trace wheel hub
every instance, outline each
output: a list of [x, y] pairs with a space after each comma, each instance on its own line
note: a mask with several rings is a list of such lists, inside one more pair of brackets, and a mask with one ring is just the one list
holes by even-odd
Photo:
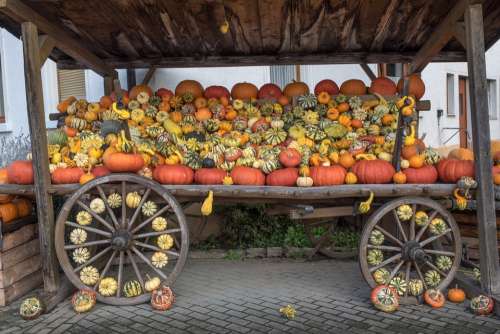
[[418, 242], [414, 240], [412, 240], [405, 243], [402, 250], [402, 256], [403, 260], [407, 261], [411, 261], [424, 262], [430, 259], [429, 255], [426, 254]]
[[127, 250], [130, 246], [132, 239], [132, 234], [127, 230], [123, 229], [119, 229], [112, 235], [111, 242], [112, 247], [116, 250], [121, 251]]

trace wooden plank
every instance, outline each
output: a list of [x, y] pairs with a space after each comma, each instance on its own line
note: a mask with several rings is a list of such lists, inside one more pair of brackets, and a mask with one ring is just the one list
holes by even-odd
[[30, 274], [37, 271], [41, 268], [41, 256], [42, 255], [38, 254], [18, 263], [14, 266], [0, 271], [0, 288], [6, 288]]
[[394, 14], [401, 0], [390, 0], [390, 2], [387, 6], [384, 13], [381, 17], [377, 26], [373, 40], [371, 44], [371, 50], [381, 50], [383, 47], [383, 43], [386, 39], [390, 32], [391, 28], [391, 23], [395, 16]]
[[[395, 144], [393, 156], [392, 163], [397, 172], [400, 172], [401, 159], [400, 159], [403, 142], [403, 133], [405, 128], [404, 123], [403, 114], [400, 112], [398, 116]], [[403, 79], [403, 96], [408, 95], [409, 91], [408, 65], [403, 64], [403, 71], [401, 79]]]
[[315, 208], [312, 213], [303, 213], [303, 211], [292, 209], [289, 211], [289, 215], [290, 219], [295, 220], [303, 220], [323, 218], [343, 217], [348, 216], [352, 216], [354, 212], [353, 206], [344, 206], [342, 207], [335, 207], [319, 208]]
[[51, 37], [47, 35], [41, 35], [39, 37], [40, 51], [39, 49], [40, 57], [40, 64], [43, 65], [49, 56], [56, 45], [55, 40]]
[[29, 292], [38, 287], [43, 283], [42, 274], [41, 270], [39, 270], [25, 277], [7, 288], [0, 288], [0, 306], [4, 306]]
[[11, 249], [24, 244], [35, 237], [36, 231], [36, 224], [32, 224], [23, 227], [20, 229], [12, 233], [9, 233], [3, 236], [1, 252], [5, 252]]
[[110, 76], [105, 76], [104, 79], [104, 94], [108, 96], [113, 92], [113, 82], [114, 78]]
[[33, 22], [41, 31], [50, 36], [56, 41], [57, 48], [84, 65], [99, 74], [105, 76], [107, 75], [117, 77], [117, 72], [107, 65], [99, 58], [83, 46], [80, 41], [76, 40], [61, 27], [50, 21], [19, 0], [2, 0], [0, 3], [0, 12], [6, 15], [15, 21], [21, 24], [25, 22]]
[[490, 294], [500, 294], [500, 274], [498, 248], [498, 243], [496, 235], [495, 193], [492, 181], [492, 162], [490, 151], [490, 135], [488, 105], [488, 98], [485, 55], [483, 16], [483, 9], [481, 4], [472, 4], [467, 6], [465, 13], [467, 53], [468, 64], [471, 113], [473, 144], [473, 148], [475, 156], [475, 177], [478, 182], [477, 195], [477, 215], [479, 219], [479, 230], [481, 263], [480, 263], [482, 287]]
[[457, 22], [455, 26], [454, 35], [455, 39], [464, 47], [465, 50], [466, 46], [465, 27], [465, 26], [463, 22]]
[[30, 241], [12, 249], [6, 252], [0, 253], [0, 270], [4, 270], [9, 268], [26, 259], [34, 255], [39, 254], [40, 250], [39, 243], [38, 239], [34, 239]]
[[372, 81], [376, 79], [377, 77], [370, 67], [367, 64], [363, 63], [359, 65], [361, 66], [361, 67], [365, 73]]
[[154, 74], [155, 73], [157, 68], [156, 66], [151, 66], [146, 73], [144, 78], [142, 82], [142, 84], [147, 85], [152, 78]]
[[442, 21], [420, 49], [411, 64], [410, 69], [410, 74], [421, 72], [433, 59], [436, 54], [438, 54], [454, 35], [454, 30], [456, 22], [462, 17], [463, 17], [464, 11], [469, 0], [458, 0], [454, 7], [449, 11], [447, 15]]
[[[112, 68], [148, 68], [154, 65], [160, 68], [212, 67], [245, 66], [280, 65], [287, 65], [304, 64], [309, 65], [332, 64], [390, 63], [410, 63], [415, 57], [417, 52], [393, 52], [381, 53], [350, 51], [336, 51], [338, 52], [307, 54], [288, 54], [268, 55], [234, 56], [198, 56], [146, 58], [135, 60], [125, 60], [117, 58], [112, 58], [104, 60], [107, 65]], [[441, 62], [464, 62], [466, 58], [464, 51], [444, 51], [437, 54], [433, 55], [432, 61]], [[58, 67], [62, 69], [75, 69], [86, 68], [84, 64], [68, 59], [62, 59], [58, 61]]]
[[22, 26], [24, 59], [24, 63], [28, 117], [32, 151], [33, 157], [33, 164], [35, 184], [34, 188], [36, 196], [37, 212], [41, 253], [43, 256], [43, 267], [44, 285], [46, 291], [57, 291], [59, 274], [54, 245], [54, 223], [55, 219], [54, 215], [52, 197], [47, 191], [50, 186], [51, 182], [48, 164], [49, 160], [48, 156], [45, 117], [41, 76], [40, 65], [40, 59], [37, 27], [32, 22], [24, 22]]
[[127, 86], [129, 90], [136, 85], [136, 73], [135, 69], [127, 69]]

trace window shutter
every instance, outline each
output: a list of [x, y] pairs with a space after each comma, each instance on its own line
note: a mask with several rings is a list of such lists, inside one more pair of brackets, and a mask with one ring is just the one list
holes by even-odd
[[272, 83], [276, 84], [282, 88], [282, 89], [295, 78], [295, 66], [293, 65], [274, 65], [270, 66], [270, 78]]
[[78, 99], [86, 99], [85, 80], [85, 75], [84, 70], [63, 70], [59, 69], [58, 72], [59, 99], [61, 102], [71, 96], [73, 96]]

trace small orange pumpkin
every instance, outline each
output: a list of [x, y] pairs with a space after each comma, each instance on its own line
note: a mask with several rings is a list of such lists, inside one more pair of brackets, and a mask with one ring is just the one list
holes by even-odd
[[434, 289], [427, 289], [424, 294], [424, 298], [425, 302], [433, 308], [440, 308], [444, 306], [445, 302], [445, 298], [443, 294], [443, 293], [438, 290]]
[[448, 291], [448, 300], [454, 303], [461, 303], [465, 301], [466, 297], [465, 291], [457, 287], [456, 285], [455, 288], [450, 288]]
[[202, 97], [199, 97], [195, 99], [194, 104], [197, 109], [203, 108], [207, 107], [207, 102], [206, 98]]
[[4, 204], [0, 204], [0, 217], [3, 223], [7, 223], [12, 221], [18, 218], [18, 211], [17, 206], [13, 203], [8, 203]]
[[169, 114], [171, 120], [176, 123], [180, 123], [181, 122], [183, 118], [183, 114], [182, 113], [178, 111], [174, 111]]
[[212, 117], [212, 113], [211, 112], [208, 108], [204, 107], [199, 109], [195, 112], [195, 116], [197, 120], [201, 122], [209, 119]]
[[341, 153], [339, 160], [339, 164], [345, 168], [348, 169], [353, 166], [356, 162], [356, 161], [350, 153], [343, 153], [342, 155]]
[[411, 168], [420, 168], [424, 166], [425, 160], [423, 156], [421, 155], [415, 155], [411, 157], [410, 156], [409, 163]]
[[337, 105], [337, 110], [341, 113], [346, 112], [350, 110], [350, 106], [347, 102], [343, 102]]
[[17, 208], [19, 218], [20, 217], [25, 217], [31, 215], [33, 210], [33, 206], [31, 201], [27, 199], [23, 198], [20, 198], [13, 201], [13, 204], [15, 204]]
[[405, 184], [407, 181], [406, 173], [405, 175], [403, 172], [399, 171], [393, 175], [393, 179], [394, 183], [399, 184]]
[[389, 126], [395, 119], [393, 115], [391, 114], [386, 114], [382, 117], [381, 121], [384, 126]]
[[339, 117], [340, 112], [339, 111], [337, 108], [331, 107], [333, 108], [329, 108], [327, 112], [327, 118], [334, 121], [338, 119]]
[[348, 116], [344, 114], [342, 115], [340, 115], [338, 120], [340, 124], [344, 125], [345, 127], [349, 127], [351, 124], [351, 118]]
[[322, 104], [328, 104], [330, 102], [331, 98], [330, 94], [328, 92], [324, 91], [322, 92], [320, 92], [317, 97], [318, 102]]

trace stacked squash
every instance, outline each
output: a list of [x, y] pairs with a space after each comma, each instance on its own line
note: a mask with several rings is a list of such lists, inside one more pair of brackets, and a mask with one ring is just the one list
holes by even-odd
[[[133, 172], [170, 184], [188, 184], [194, 182], [202, 184], [268, 185], [277, 186], [328, 186], [346, 183], [431, 183], [436, 182], [438, 172], [434, 166], [439, 160], [439, 155], [415, 137], [414, 130], [406, 135], [402, 158], [403, 172], [396, 173], [391, 163], [399, 112], [413, 111], [416, 99], [422, 96], [425, 88], [418, 77], [414, 78], [412, 96], [392, 101], [383, 97], [398, 94], [398, 86], [389, 79], [382, 77], [374, 80], [368, 88], [361, 80], [348, 80], [339, 86], [332, 80], [321, 80], [311, 94], [308, 86], [301, 82], [291, 82], [282, 90], [276, 85], [269, 83], [259, 88], [248, 82], [237, 83], [229, 90], [221, 86], [211, 86], [204, 89], [198, 81], [184, 80], [172, 91], [162, 88], [155, 92], [146, 85], [136, 86], [121, 96], [104, 96], [97, 104], [71, 98], [59, 104], [58, 110], [67, 114], [64, 120], [64, 127], [49, 134], [50, 169], [54, 183], [84, 182], [111, 172]], [[114, 121], [127, 122], [130, 136], [120, 127]]]
[[[33, 206], [31, 201], [25, 198], [20, 197], [16, 198], [15, 196], [6, 194], [0, 194], [0, 219], [2, 223], [9, 223], [19, 218], [25, 217], [31, 215], [33, 210]], [[7, 167], [0, 169], [0, 184], [5, 184], [9, 183]]]

